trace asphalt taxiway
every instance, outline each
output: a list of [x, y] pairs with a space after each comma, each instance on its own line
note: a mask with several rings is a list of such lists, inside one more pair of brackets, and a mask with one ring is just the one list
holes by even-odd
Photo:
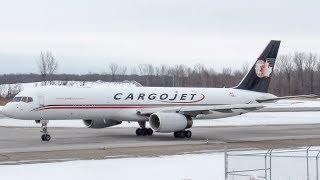
[[224, 149], [261, 149], [280, 148], [310, 146], [320, 146], [320, 124], [312, 124], [308, 125], [284, 125], [250, 126], [200, 127], [192, 128], [193, 135], [191, 139], [175, 139], [172, 134], [166, 134], [156, 133], [152, 136], [137, 137], [135, 134], [135, 128], [114, 128], [98, 129], [76, 128], [49, 128], [52, 138], [50, 142], [41, 142], [39, 128], [7, 127], [0, 127], [0, 164], [8, 164], [27, 163], [81, 159], [99, 159], [119, 157], [144, 156], [152, 156], [191, 153], [207, 151], [220, 151]]

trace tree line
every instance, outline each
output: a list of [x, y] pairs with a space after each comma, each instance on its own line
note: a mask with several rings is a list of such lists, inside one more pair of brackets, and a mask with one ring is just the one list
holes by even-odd
[[[45, 52], [40, 54], [40, 59], [38, 62], [39, 74], [6, 74], [0, 75], [0, 84], [22, 83], [31, 82], [43, 82], [43, 85], [51, 84], [55, 81], [98, 81], [98, 80], [110, 82], [119, 81], [135, 81], [144, 86], [177, 87], [233, 87], [238, 84], [252, 66], [254, 64], [244, 64], [241, 69], [234, 70], [229, 67], [223, 68], [219, 73], [212, 68], [202, 64], [197, 64], [192, 67], [183, 64], [177, 65], [163, 65], [157, 66], [150, 64], [138, 64], [135, 71], [127, 72], [131, 68], [114, 63], [109, 63], [106, 67], [106, 73], [86, 74], [79, 75], [75, 74], [57, 74], [58, 62], [51, 52]], [[295, 52], [295, 53], [278, 56], [271, 82], [269, 92], [280, 96], [287, 95], [310, 94], [320, 94], [320, 60], [316, 53]]]
[[270, 91], [271, 92], [277, 95], [288, 95], [311, 94], [320, 94], [320, 60], [316, 53], [312, 53], [296, 52], [292, 54], [282, 55], [278, 56], [275, 69], [275, 73], [273, 78], [271, 82]]

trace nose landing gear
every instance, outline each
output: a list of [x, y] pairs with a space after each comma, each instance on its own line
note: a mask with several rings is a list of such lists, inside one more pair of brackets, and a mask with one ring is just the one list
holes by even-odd
[[51, 137], [48, 132], [47, 127], [47, 125], [49, 121], [47, 120], [40, 120], [41, 126], [41, 130], [40, 132], [42, 133], [41, 137], [42, 141], [50, 141]]
[[43, 134], [41, 137], [42, 141], [50, 141], [51, 137], [49, 134]]

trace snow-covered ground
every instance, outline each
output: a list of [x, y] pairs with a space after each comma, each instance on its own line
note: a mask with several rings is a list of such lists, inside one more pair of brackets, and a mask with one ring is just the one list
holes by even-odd
[[30, 180], [54, 180], [61, 179], [76, 180], [99, 179], [133, 179], [172, 180], [213, 180], [224, 180], [224, 157], [223, 153], [215, 153], [211, 154], [193, 154], [169, 156], [142, 158], [124, 158], [116, 159], [96, 160], [76, 161], [52, 163], [13, 165], [0, 165], [0, 179], [13, 180], [19, 179]]
[[[99, 179], [126, 179], [141, 180], [139, 179], [166, 180], [224, 180], [225, 166], [225, 157], [223, 152], [213, 152], [207, 151], [196, 154], [189, 154], [153, 157], [121, 157], [109, 156], [102, 160], [76, 160], [64, 162], [11, 165], [0, 165], [0, 178], [14, 180], [22, 179], [27, 180], [52, 180], [61, 179], [76, 180]], [[307, 174], [306, 159], [301, 157], [305, 156], [306, 151], [297, 151], [291, 150], [277, 150], [273, 151], [272, 164], [272, 180], [281, 180], [285, 179], [296, 180], [307, 179]], [[240, 175], [228, 174], [228, 180], [244, 180], [255, 179], [252, 177], [264, 176], [264, 170], [251, 171], [252, 169], [264, 169], [264, 158], [263, 154], [267, 151], [236, 151], [229, 153], [227, 160], [228, 171], [249, 170], [249, 171], [236, 173]], [[319, 151], [311, 151], [310, 154], [309, 166], [310, 179], [316, 179], [316, 161], [314, 157]], [[319, 150], [319, 147], [313, 147], [317, 150]], [[269, 170], [266, 175], [269, 176]], [[234, 156], [237, 154], [241, 156]]]

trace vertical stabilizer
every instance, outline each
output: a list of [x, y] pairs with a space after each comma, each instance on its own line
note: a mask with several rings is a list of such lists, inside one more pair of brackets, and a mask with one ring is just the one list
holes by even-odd
[[264, 50], [250, 70], [247, 74], [242, 80], [237, 87], [234, 88], [239, 89], [241, 89], [260, 92], [267, 92], [269, 87], [271, 77], [273, 73], [273, 71], [275, 64], [276, 59], [280, 45], [280, 41], [272, 40], [270, 42]]

